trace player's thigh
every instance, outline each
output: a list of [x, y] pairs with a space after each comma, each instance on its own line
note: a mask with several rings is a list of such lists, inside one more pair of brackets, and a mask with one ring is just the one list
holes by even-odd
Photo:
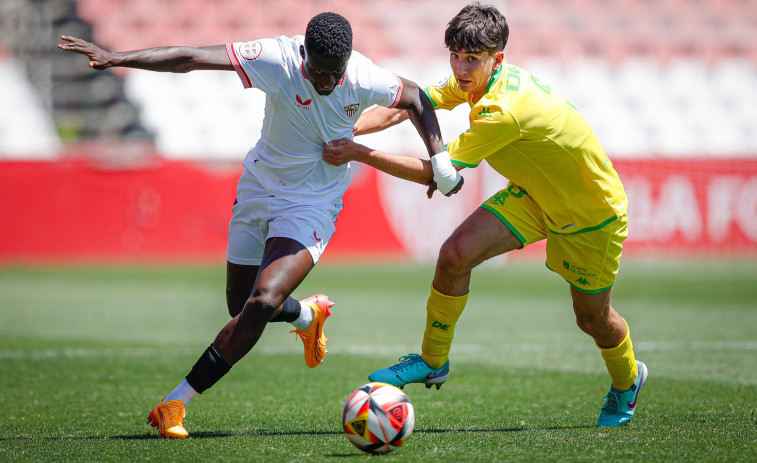
[[233, 207], [233, 214], [229, 226], [227, 249], [227, 261], [241, 266], [260, 266], [269, 230], [269, 224], [271, 217], [269, 213], [271, 199], [267, 197], [250, 197], [239, 200]]
[[[342, 204], [324, 205], [293, 204], [280, 202], [271, 209], [275, 218], [268, 224], [269, 228], [267, 239], [276, 238], [287, 238], [298, 242], [309, 252], [313, 265], [317, 263], [327, 246], [336, 229], [335, 225], [338, 215], [342, 208]], [[270, 244], [266, 241], [266, 253]]]
[[447, 265], [458, 267], [472, 268], [493, 257], [522, 247], [522, 243], [500, 219], [497, 215], [493, 214], [490, 210], [480, 207], [473, 211], [456, 229], [441, 247], [439, 258], [439, 265], [443, 267]]
[[278, 307], [301, 283], [315, 264], [309, 251], [303, 244], [291, 238], [279, 237], [272, 237], [267, 241], [263, 259], [252, 295], [256, 299], [263, 299], [267, 305]]
[[622, 253], [623, 243], [627, 236], [627, 216], [622, 216], [598, 229], [581, 233], [566, 235], [550, 232], [547, 241], [547, 267], [559, 274], [577, 291], [590, 294], [598, 294], [609, 290], [614, 283], [619, 267]]
[[512, 235], [518, 243], [508, 241], [504, 244], [508, 247], [507, 251], [514, 249], [519, 249], [546, 238], [547, 231], [542, 211], [527, 192], [516, 185], [511, 184], [506, 188], [499, 191], [482, 204], [480, 208], [490, 212], [509, 232], [506, 236]]

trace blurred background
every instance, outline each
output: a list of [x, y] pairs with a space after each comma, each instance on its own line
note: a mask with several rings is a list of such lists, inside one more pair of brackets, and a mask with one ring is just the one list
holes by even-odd
[[[173, 74], [121, 69], [98, 72], [87, 67], [87, 58], [58, 50], [61, 34], [80, 37], [117, 51], [168, 45], [200, 46], [303, 33], [309, 18], [322, 11], [337, 11], [352, 22], [355, 48], [382, 66], [426, 86], [449, 74], [443, 34], [446, 24], [467, 2], [450, 0], [418, 1], [384, 0], [3, 0], [0, 4], [0, 130], [0, 263], [47, 261], [223, 261], [228, 222], [244, 155], [259, 137], [265, 96], [255, 89], [244, 90], [235, 72]], [[752, 259], [757, 255], [757, 2], [750, 0], [503, 0], [482, 2], [497, 6], [506, 16], [511, 29], [506, 61], [529, 70], [564, 94], [590, 122], [621, 175], [630, 197], [630, 236], [624, 254], [629, 257], [732, 257]], [[357, 166], [326, 260], [401, 259], [432, 262], [442, 241], [480, 202], [503, 186], [503, 181], [484, 166], [464, 172], [467, 186], [456, 197], [426, 200], [424, 188]], [[426, 153], [412, 125], [405, 123], [383, 133], [358, 138], [361, 143], [392, 152], [416, 156]], [[467, 107], [437, 112], [446, 140], [467, 129]], [[543, 257], [542, 248], [535, 246], [509, 258]]]

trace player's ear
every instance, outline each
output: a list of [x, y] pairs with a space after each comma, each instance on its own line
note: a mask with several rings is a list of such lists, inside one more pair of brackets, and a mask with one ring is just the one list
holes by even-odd
[[499, 50], [494, 53], [495, 62], [494, 68], [495, 70], [499, 69], [504, 61], [504, 51], [503, 50]]
[[299, 49], [300, 53], [301, 56], [304, 61], [305, 58], [305, 49], [304, 45], [300, 45]]

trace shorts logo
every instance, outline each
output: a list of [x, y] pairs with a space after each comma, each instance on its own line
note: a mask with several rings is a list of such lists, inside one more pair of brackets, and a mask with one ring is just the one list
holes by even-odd
[[239, 47], [239, 52], [241, 56], [245, 59], [249, 61], [253, 61], [259, 57], [262, 51], [262, 46], [261, 42], [257, 41], [252, 41], [250, 42], [246, 42]]
[[313, 236], [314, 239], [316, 243], [320, 243], [322, 240], [321, 238], [317, 237], [316, 231], [314, 231]]
[[597, 274], [591, 272], [587, 269], [579, 266], [573, 265], [566, 261], [563, 261], [563, 267], [568, 271], [580, 277], [573, 281], [581, 285], [586, 286], [591, 285], [591, 282], [586, 278], [597, 278]]
[[527, 191], [521, 188], [516, 185], [511, 184], [505, 189], [500, 191], [493, 196], [492, 202], [496, 205], [504, 205], [507, 197], [512, 196], [516, 198], [520, 198], [525, 194], [527, 194]]
[[353, 117], [357, 111], [358, 107], [359, 109], [359, 105], [360, 104], [356, 103], [344, 107], [344, 111], [347, 116], [349, 117]]

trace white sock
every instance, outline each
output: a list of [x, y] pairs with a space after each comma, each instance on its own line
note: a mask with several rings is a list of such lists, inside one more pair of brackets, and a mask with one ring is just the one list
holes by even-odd
[[298, 330], [303, 330], [309, 327], [312, 323], [314, 316], [313, 309], [307, 304], [305, 304], [300, 301], [301, 308], [299, 317], [294, 321], [290, 323]]
[[180, 400], [186, 405], [195, 397], [200, 394], [187, 382], [185, 378], [176, 388], [167, 395], [164, 401], [175, 400]]

